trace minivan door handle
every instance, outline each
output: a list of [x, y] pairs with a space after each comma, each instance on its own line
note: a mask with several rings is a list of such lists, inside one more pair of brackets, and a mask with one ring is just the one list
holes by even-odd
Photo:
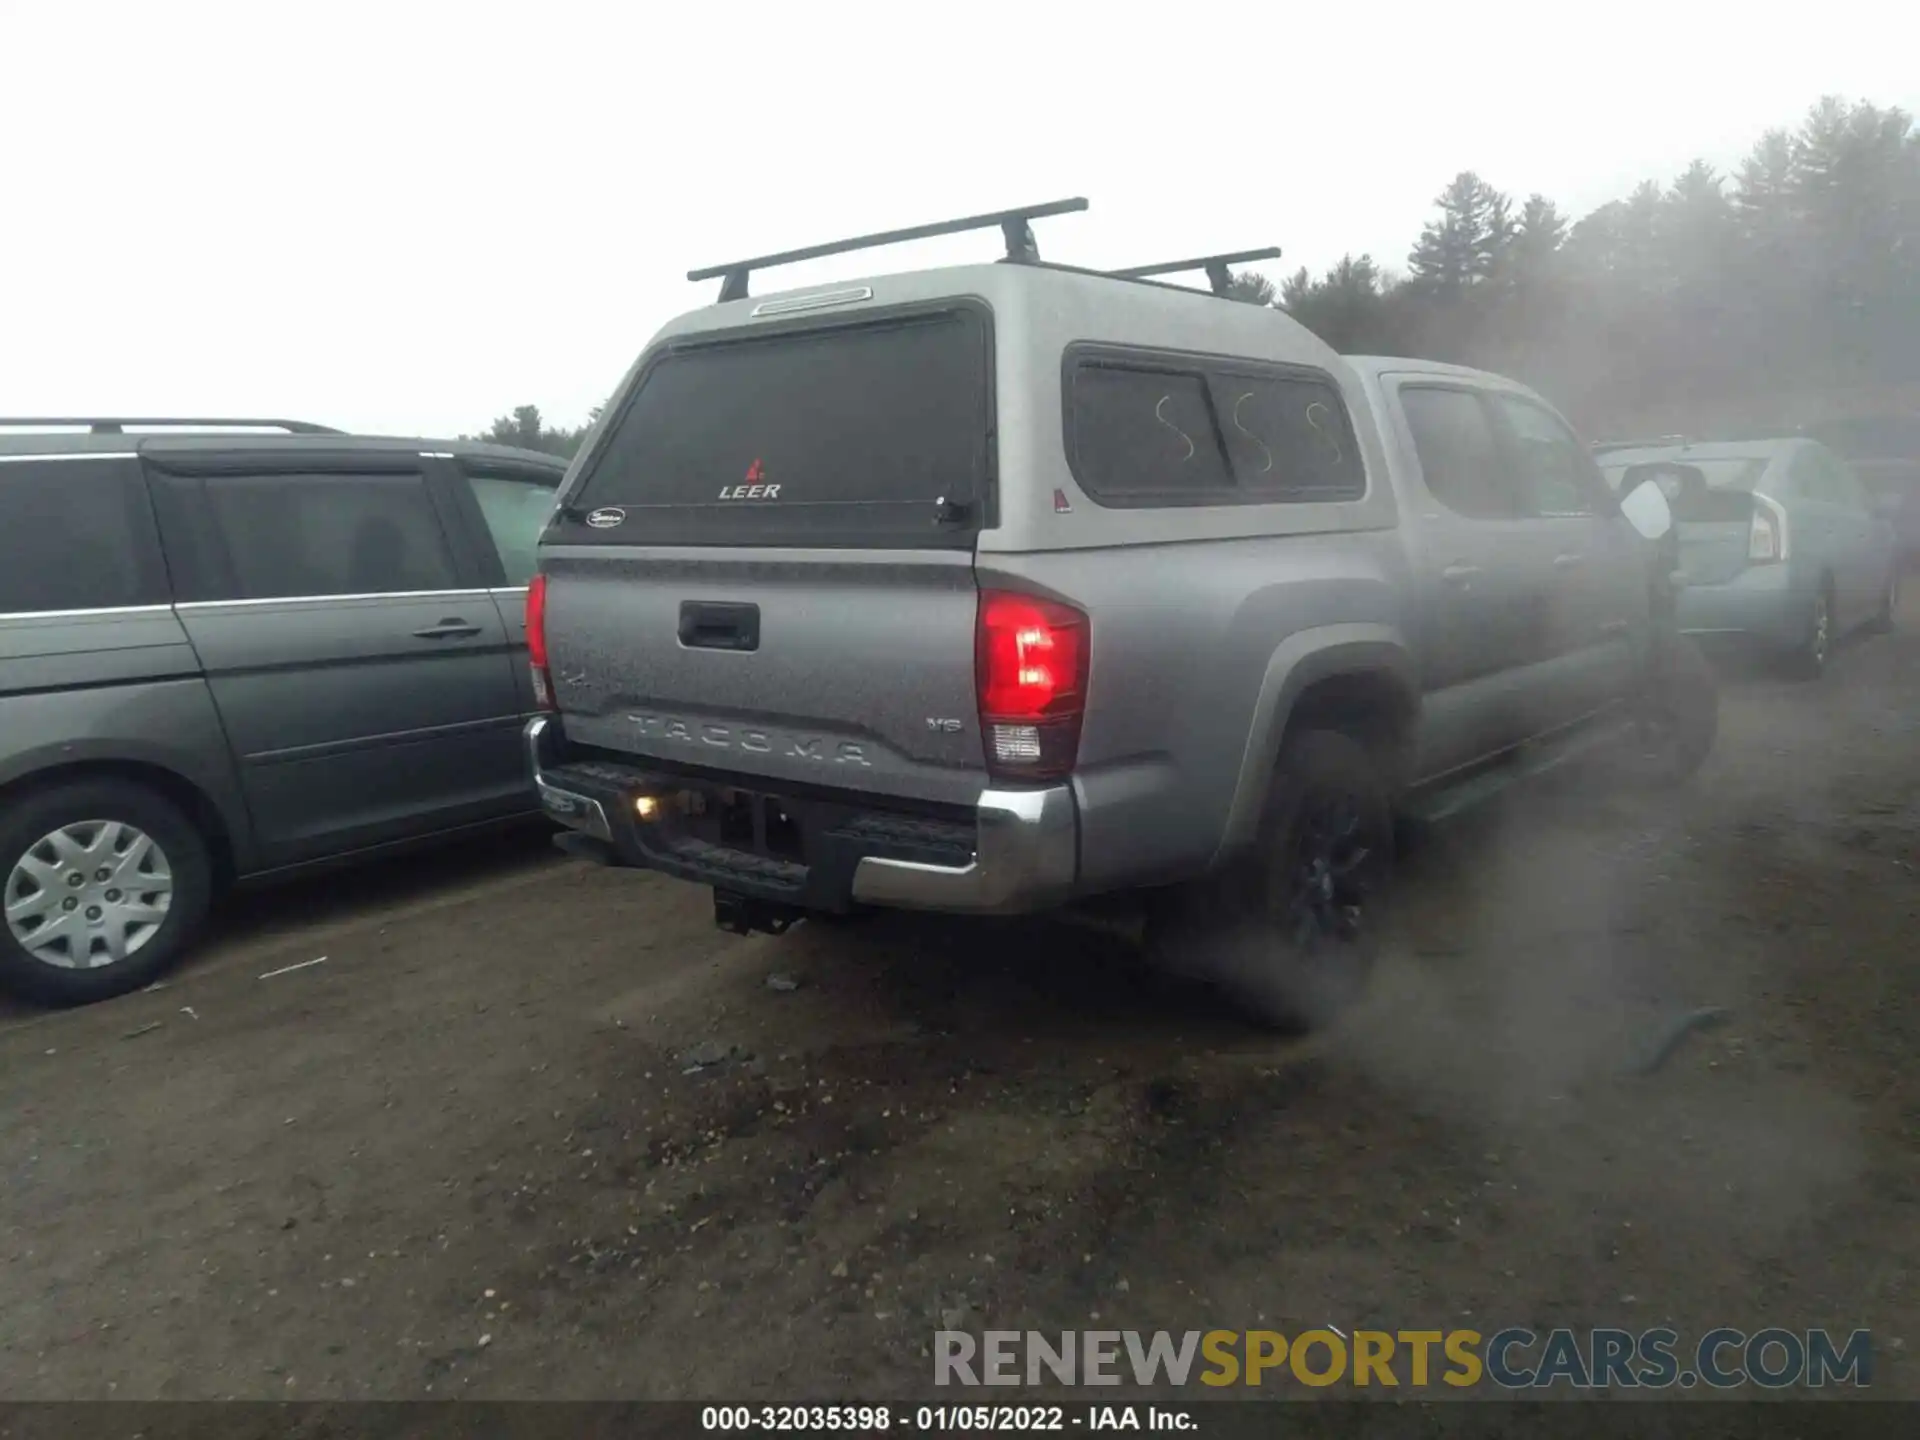
[[471, 638], [482, 633], [480, 626], [472, 624], [459, 617], [445, 617], [435, 625], [411, 632], [416, 638], [433, 639]]
[[1441, 578], [1448, 583], [1464, 585], [1482, 573], [1481, 567], [1463, 563], [1455, 563], [1444, 568], [1441, 572]]
[[1552, 563], [1556, 569], [1564, 570], [1573, 568], [1579, 565], [1583, 557], [1579, 552], [1564, 552], [1556, 555]]
[[682, 647], [740, 651], [757, 651], [760, 637], [760, 612], [757, 604], [732, 602], [707, 602], [683, 601], [679, 613], [678, 637]]

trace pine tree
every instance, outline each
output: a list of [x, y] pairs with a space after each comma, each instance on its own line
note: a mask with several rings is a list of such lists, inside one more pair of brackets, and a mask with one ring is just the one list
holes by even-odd
[[1245, 271], [1231, 277], [1226, 293], [1229, 298], [1262, 306], [1272, 306], [1278, 301], [1278, 293], [1272, 283], [1258, 272]]
[[1441, 294], [1456, 293], [1492, 277], [1514, 232], [1509, 199], [1471, 171], [1460, 172], [1434, 201], [1441, 214], [1425, 227], [1408, 260], [1417, 284]]
[[1784, 129], [1767, 131], [1742, 163], [1736, 175], [1733, 204], [1737, 216], [1748, 238], [1756, 240], [1778, 231], [1784, 221], [1791, 218], [1796, 177], [1795, 149], [1792, 137]]
[[1567, 224], [1553, 203], [1541, 194], [1535, 193], [1528, 197], [1516, 222], [1505, 255], [1507, 275], [1515, 286], [1524, 286], [1542, 279], [1549, 271], [1567, 236]]
[[1385, 312], [1385, 283], [1371, 256], [1349, 254], [1328, 270], [1322, 279], [1315, 281], [1303, 267], [1284, 282], [1280, 295], [1280, 306], [1335, 349], [1347, 354], [1393, 349]]

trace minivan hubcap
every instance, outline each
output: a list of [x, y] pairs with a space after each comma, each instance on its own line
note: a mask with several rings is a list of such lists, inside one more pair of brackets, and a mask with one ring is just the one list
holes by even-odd
[[117, 963], [140, 951], [157, 933], [169, 911], [174, 883], [167, 857], [153, 839], [135, 826], [109, 819], [71, 823], [40, 838], [17, 860], [6, 879], [3, 910], [12, 937], [36, 959], [59, 968], [90, 969]]

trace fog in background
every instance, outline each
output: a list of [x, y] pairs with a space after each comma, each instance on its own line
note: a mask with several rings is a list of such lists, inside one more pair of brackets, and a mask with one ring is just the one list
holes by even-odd
[[[456, 434], [533, 403], [535, 439], [583, 423], [656, 326], [714, 292], [684, 282], [687, 268], [846, 235], [1081, 193], [1094, 208], [1039, 227], [1043, 255], [1100, 267], [1278, 243], [1287, 255], [1268, 277], [1335, 343], [1465, 357], [1522, 373], [1599, 430], [1674, 406], [1759, 406], [1756, 395], [1912, 375], [1913, 169], [1911, 126], [1892, 110], [1808, 112], [1825, 95], [1913, 109], [1919, 21], [1893, 7], [1836, 2], [1789, 26], [1721, 6], [1619, 5], [1581, 17], [1488, 3], [1470, 18], [1390, 4], [1365, 13], [1221, 3], [1141, 26], [1092, 4], [729, 6], [724, 15], [589, 3], [133, 3], [0, 1], [0, 154], [9, 181], [0, 241], [0, 391], [10, 412], [290, 413], [357, 429]], [[944, 263], [995, 254], [991, 236], [906, 246], [886, 266]], [[1380, 281], [1318, 283], [1347, 256], [1418, 280], [1380, 304]], [[809, 284], [872, 262], [843, 259], [793, 269], [778, 284]]]
[[1920, 410], [1920, 131], [1904, 109], [1826, 96], [1794, 128], [1772, 128], [1730, 169], [1698, 157], [1670, 181], [1648, 180], [1576, 220], [1544, 193], [1515, 197], [1473, 171], [1462, 171], [1444, 188], [1400, 275], [1384, 273], [1369, 255], [1348, 255], [1319, 275], [1299, 268], [1277, 290], [1262, 276], [1244, 278], [1244, 297], [1279, 304], [1345, 353], [1413, 354], [1477, 365], [1525, 378], [1566, 405], [1596, 433], [1740, 432], [1778, 429], [1856, 412]]

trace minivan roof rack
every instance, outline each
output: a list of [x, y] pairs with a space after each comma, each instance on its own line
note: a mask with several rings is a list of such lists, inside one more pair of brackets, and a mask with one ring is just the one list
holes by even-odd
[[1200, 271], [1207, 273], [1212, 291], [1217, 295], [1226, 295], [1233, 280], [1229, 266], [1279, 258], [1283, 252], [1278, 246], [1259, 249], [1226, 253], [1117, 270], [1107, 272], [1117, 278], [1136, 279]]
[[63, 429], [84, 428], [94, 434], [123, 434], [128, 427], [183, 429], [268, 429], [303, 435], [338, 435], [346, 432], [311, 422], [269, 418], [208, 418], [86, 416], [82, 417], [0, 417], [0, 429]]
[[748, 297], [748, 279], [752, 272], [808, 260], [922, 239], [999, 227], [1004, 233], [1008, 261], [1032, 263], [1040, 257], [1029, 222], [1035, 219], [1087, 210], [1088, 200], [1078, 197], [857, 237], [689, 271], [687, 279], [694, 282], [717, 278], [723, 280], [719, 301], [723, 303]]

